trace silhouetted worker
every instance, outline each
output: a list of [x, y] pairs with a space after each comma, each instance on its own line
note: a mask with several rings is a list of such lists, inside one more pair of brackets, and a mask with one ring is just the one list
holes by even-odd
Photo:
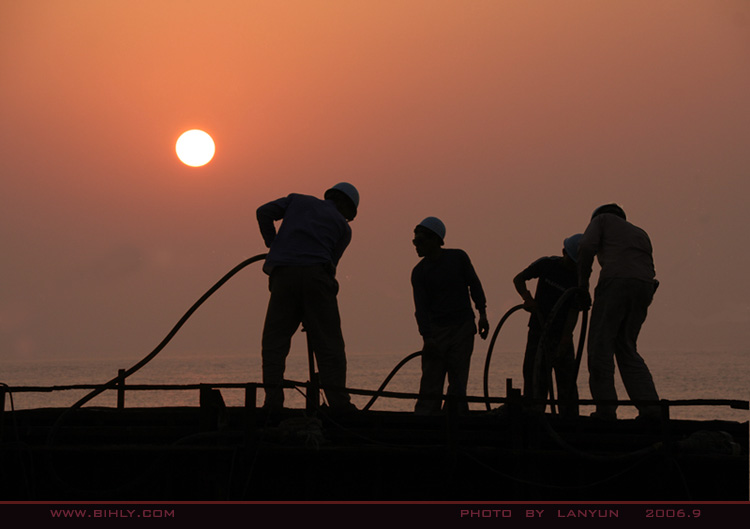
[[[323, 199], [297, 193], [268, 203], [256, 209], [260, 231], [269, 250], [263, 269], [269, 276], [270, 297], [262, 337], [263, 382], [277, 387], [266, 387], [264, 408], [273, 411], [282, 409], [284, 399], [283, 384], [286, 358], [290, 349], [291, 339], [301, 322], [308, 335], [318, 364], [321, 386], [345, 388], [346, 384], [346, 359], [337, 301], [338, 283], [335, 277], [336, 268], [351, 239], [351, 229], [348, 223], [356, 216], [359, 200], [358, 190], [350, 183], [339, 183], [326, 191]], [[326, 389], [325, 393], [331, 410], [348, 410], [354, 408], [347, 391]], [[274, 221], [283, 220], [277, 233]]]
[[[579, 243], [579, 285], [584, 293], [584, 306], [590, 305], [589, 282], [595, 254], [601, 267], [591, 315], [588, 348], [589, 386], [594, 401], [617, 400], [614, 380], [615, 358], [626, 390], [631, 400], [659, 400], [650, 371], [638, 352], [635, 344], [657, 286], [650, 239], [645, 231], [627, 221], [625, 211], [616, 204], [607, 204], [596, 209]], [[592, 416], [607, 420], [616, 420], [616, 405], [597, 404]], [[638, 405], [639, 418], [653, 419], [658, 417], [659, 407]]]
[[[577, 261], [578, 243], [582, 235], [576, 234], [564, 240], [562, 255], [539, 258], [513, 278], [514, 287], [524, 300], [524, 309], [531, 313], [526, 347], [523, 364], [524, 396], [528, 398], [545, 399], [549, 391], [548, 378], [552, 368], [555, 374], [561, 415], [569, 417], [578, 416], [579, 412], [576, 382], [576, 367], [573, 335], [578, 313], [572, 297], [552, 315], [553, 310], [564, 292], [578, 285]], [[537, 278], [535, 296], [527, 289], [526, 282]], [[539, 346], [545, 326], [549, 326], [547, 330], [541, 352]], [[540, 372], [536, 373], [538, 350], [544, 355], [539, 360]], [[549, 321], [551, 315], [554, 319]]]
[[[414, 268], [411, 276], [418, 328], [424, 342], [422, 354], [422, 373], [419, 396], [414, 411], [419, 414], [432, 414], [440, 412], [441, 402], [437, 395], [442, 395], [446, 374], [448, 378], [448, 396], [466, 397], [471, 355], [477, 328], [471, 303], [472, 299], [479, 314], [479, 334], [484, 339], [488, 336], [489, 326], [486, 314], [486, 299], [479, 279], [467, 254], [460, 249], [444, 249], [445, 226], [437, 217], [427, 217], [415, 228], [413, 243], [421, 260]], [[453, 401], [458, 412], [468, 412], [468, 403]]]

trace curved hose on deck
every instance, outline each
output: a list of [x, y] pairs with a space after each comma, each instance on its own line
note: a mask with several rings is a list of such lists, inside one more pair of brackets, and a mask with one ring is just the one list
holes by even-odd
[[[489, 373], [489, 368], [493, 350], [498, 335], [503, 325], [510, 315], [524, 307], [523, 303], [509, 309], [501, 319], [496, 327], [489, 345], [485, 363], [483, 383], [484, 395], [485, 399], [489, 399], [488, 381]], [[576, 358], [575, 376], [572, 381], [573, 385], [576, 383], [587, 331], [588, 310], [585, 310], [582, 317], [580, 334]], [[549, 318], [547, 320], [548, 324], [543, 326], [543, 330], [539, 342], [541, 350], [543, 340], [548, 332], [549, 324], [554, 318], [564, 302], [577, 291], [576, 286], [565, 291], [553, 308]], [[534, 373], [538, 373], [541, 367], [541, 351], [538, 350], [535, 359]], [[491, 411], [491, 406], [488, 400], [485, 403], [487, 411]], [[535, 381], [539, 378], [535, 376]]]
[[[491, 339], [486, 357], [485, 363], [483, 383], [485, 399], [489, 399], [488, 381], [489, 373], [489, 367], [493, 349], [498, 335], [503, 325], [510, 315], [524, 307], [523, 303], [513, 307], [507, 311], [498, 323]], [[491, 407], [489, 401], [484, 402], [488, 411], [491, 411]]]
[[[523, 308], [524, 304], [520, 304], [513, 307], [507, 311], [498, 323], [491, 338], [485, 362], [484, 375], [484, 395], [485, 399], [489, 399], [488, 383], [489, 367], [493, 349], [499, 333], [502, 327], [509, 317], [515, 312]], [[418, 351], [409, 355], [400, 361], [387, 377], [378, 389], [377, 392], [365, 406], [362, 411], [368, 410], [374, 403], [383, 391], [395, 374], [399, 371], [401, 367], [414, 358], [421, 356], [422, 352]], [[490, 403], [486, 402], [487, 411], [491, 411]]]
[[103, 392], [114, 387], [121, 380], [131, 375], [140, 369], [157, 356], [198, 308], [203, 303], [232, 277], [244, 268], [251, 264], [265, 259], [267, 254], [263, 253], [247, 259], [236, 266], [227, 273], [197, 300], [175, 325], [162, 341], [159, 343], [155, 349], [140, 361], [124, 372], [122, 376], [116, 377], [98, 387], [82, 398], [61, 414], [53, 426], [47, 442], [51, 442], [64, 416], [70, 411], [79, 408], [84, 404]]
[[[523, 308], [523, 303], [513, 307], [506, 312], [497, 325], [491, 338], [485, 362], [484, 377], [484, 397], [488, 400], [488, 378], [489, 368], [492, 352], [498, 335], [506, 320], [515, 312]], [[366, 412], [374, 403], [392, 378], [407, 362], [419, 356], [423, 353], [420, 351], [411, 354], [404, 358], [390, 373], [378, 389], [376, 393], [362, 410]], [[488, 412], [491, 408], [489, 402], [485, 402]]]
[[404, 365], [414, 358], [422, 355], [422, 351], [418, 351], [409, 355], [400, 361], [396, 366], [386, 378], [378, 389], [376, 394], [372, 396], [369, 402], [363, 407], [362, 411], [367, 411], [374, 403], [380, 395], [384, 390], [387, 385], [393, 377], [400, 369]]

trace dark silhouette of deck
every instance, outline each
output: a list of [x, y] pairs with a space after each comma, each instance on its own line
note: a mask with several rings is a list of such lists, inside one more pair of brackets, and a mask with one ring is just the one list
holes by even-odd
[[0, 494], [4, 500], [403, 500], [718, 501], [748, 501], [748, 422], [666, 420], [648, 423], [630, 419], [608, 423], [587, 417], [573, 419], [525, 412], [516, 389], [505, 398], [507, 413], [473, 411], [468, 414], [419, 417], [411, 413], [374, 411], [330, 415], [325, 408], [288, 410], [269, 415], [258, 409], [250, 396], [246, 407], [226, 407], [216, 389], [203, 385], [201, 406], [170, 408], [100, 408], [15, 410], [0, 414], [2, 447]]

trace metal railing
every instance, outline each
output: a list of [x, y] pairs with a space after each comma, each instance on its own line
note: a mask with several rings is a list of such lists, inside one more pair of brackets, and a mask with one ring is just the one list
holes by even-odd
[[[245, 391], [244, 407], [257, 407], [257, 391], [265, 386], [261, 383], [203, 383], [181, 384], [125, 384], [125, 369], [119, 369], [117, 384], [105, 391], [115, 391], [117, 396], [117, 409], [124, 409], [126, 392], [131, 391], [196, 391], [201, 392], [224, 389], [239, 389]], [[588, 399], [577, 399], [578, 405], [614, 404], [625, 406], [644, 404], [658, 405], [662, 408], [698, 406], [718, 406], [741, 410], [750, 410], [750, 401], [733, 399], [662, 399], [658, 401], [643, 401], [621, 400], [601, 402]], [[0, 413], [6, 410], [6, 394], [21, 393], [47, 393], [76, 390], [94, 390], [102, 387], [102, 384], [71, 384], [69, 385], [37, 386], [12, 386], [0, 385]], [[472, 403], [504, 404], [520, 398], [520, 391], [512, 387], [512, 379], [507, 379], [506, 397], [495, 397], [475, 396], [459, 397], [440, 395], [435, 398], [463, 400]], [[326, 389], [315, 382], [299, 382], [288, 380], [284, 384], [284, 388], [300, 388], [305, 390], [305, 400], [308, 404], [308, 408], [317, 408], [319, 404], [319, 390]], [[417, 399], [420, 395], [416, 393], [346, 388], [347, 392], [354, 395], [370, 396], [373, 400], [381, 397], [397, 399]], [[551, 405], [560, 404], [556, 398], [544, 401], [536, 401], [537, 405], [544, 403]]]

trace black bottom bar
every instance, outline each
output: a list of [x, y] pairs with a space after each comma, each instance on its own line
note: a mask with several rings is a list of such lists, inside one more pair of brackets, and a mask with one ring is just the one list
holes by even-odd
[[242, 526], [263, 527], [263, 523], [281, 528], [318, 519], [328, 528], [345, 527], [405, 526], [417, 521], [419, 526], [434, 523], [436, 527], [508, 527], [568, 527], [572, 522], [578, 527], [632, 527], [636, 524], [677, 523], [691, 528], [724, 526], [727, 522], [745, 520], [750, 516], [750, 502], [676, 503], [528, 503], [524, 502], [460, 503], [405, 503], [338, 503], [334, 502], [268, 503], [114, 503], [0, 503], [0, 518], [5, 526], [55, 527], [60, 526], [90, 527], [115, 520], [118, 526], [209, 527], [220, 521], [245, 521]]

